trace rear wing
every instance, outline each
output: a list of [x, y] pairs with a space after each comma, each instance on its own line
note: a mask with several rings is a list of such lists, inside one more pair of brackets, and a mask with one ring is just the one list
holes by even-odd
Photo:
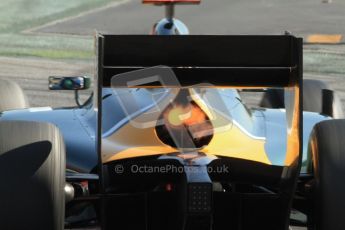
[[[98, 127], [102, 127], [102, 88], [111, 86], [112, 79], [131, 71], [140, 70], [150, 67], [159, 66], [155, 68], [170, 68], [174, 73], [178, 81], [174, 82], [170, 85], [160, 85], [156, 82], [152, 82], [141, 85], [136, 84], [134, 88], [145, 87], [193, 87], [197, 84], [205, 82], [211, 87], [260, 88], [285, 87], [285, 99], [287, 130], [287, 149], [285, 165], [291, 167], [285, 176], [297, 177], [301, 163], [302, 155], [302, 71], [302, 39], [290, 35], [276, 36], [211, 36], [207, 35], [169, 36], [135, 35], [97, 35], [97, 42], [97, 79], [98, 91], [97, 95], [98, 117]], [[98, 151], [101, 159], [101, 147], [102, 131], [98, 128]], [[111, 87], [129, 87], [126, 82], [116, 81], [117, 85]], [[137, 79], [145, 78], [145, 71], [141, 71]]]
[[170, 67], [174, 72], [181, 86], [187, 86], [207, 82], [218, 87], [254, 87], [259, 88], [292, 86], [300, 81], [302, 70], [302, 39], [290, 35], [278, 36], [211, 36], [207, 35], [169, 36], [129, 35], [98, 35], [98, 77], [104, 87], [110, 86], [110, 81], [113, 76], [118, 74], [149, 67], [162, 65]]

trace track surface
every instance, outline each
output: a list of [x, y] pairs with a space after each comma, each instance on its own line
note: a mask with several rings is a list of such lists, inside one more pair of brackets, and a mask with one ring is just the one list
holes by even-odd
[[[48, 76], [77, 76], [84, 75], [93, 76], [93, 64], [88, 62], [64, 61], [51, 61], [39, 59], [15, 58], [0, 57], [0, 78], [7, 78], [16, 81], [24, 90], [29, 100], [30, 106], [36, 107], [41, 106], [51, 106], [55, 107], [66, 106], [71, 106], [75, 105], [74, 100], [74, 95], [73, 91], [52, 91], [48, 90]], [[84, 96], [91, 92], [82, 92]], [[86, 99], [83, 95], [82, 99]]]
[[[344, 18], [345, 0], [337, 0], [329, 4], [322, 3], [322, 0], [262, 0], [258, 1], [248, 0], [202, 0], [201, 6], [178, 6], [176, 10], [176, 16], [188, 25], [193, 34], [281, 34], [286, 30], [300, 36], [305, 36], [309, 34], [344, 34], [345, 22]], [[92, 35], [96, 29], [99, 31], [120, 34], [144, 34], [151, 30], [151, 24], [164, 16], [162, 8], [148, 5], [144, 6], [141, 5], [141, 0], [126, 0], [123, 4], [65, 21], [41, 28], [37, 31], [41, 32], [71, 34], [86, 35]]]

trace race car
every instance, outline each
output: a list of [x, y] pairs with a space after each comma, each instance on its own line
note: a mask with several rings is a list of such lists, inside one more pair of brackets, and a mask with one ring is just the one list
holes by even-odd
[[[0, 189], [0, 229], [56, 229], [98, 226], [104, 229], [288, 229], [290, 225], [303, 225], [311, 229], [343, 229], [345, 220], [342, 216], [345, 210], [344, 183], [336, 178], [345, 175], [345, 162], [342, 145], [344, 137], [345, 120], [333, 119], [342, 117], [341, 105], [334, 92], [323, 81], [303, 80], [302, 39], [290, 35], [266, 36], [188, 35], [188, 29], [182, 22], [174, 18], [174, 4], [201, 3], [193, 0], [147, 0], [143, 3], [166, 4], [166, 17], [154, 25], [151, 35], [112, 35], [100, 34], [96, 36], [97, 70], [94, 93], [85, 103], [73, 108], [31, 108], [3, 111], [0, 115], [0, 177], [3, 185]], [[84, 77], [55, 77], [50, 78], [50, 89], [86, 89], [90, 81]], [[253, 108], [247, 106], [241, 96], [244, 92], [258, 92], [264, 94], [260, 106]], [[16, 89], [19, 103], [12, 98], [5, 109], [26, 107], [23, 92], [13, 83], [7, 83]], [[307, 220], [291, 215], [297, 211], [307, 216]], [[0, 100], [6, 100], [10, 94], [2, 94]]]

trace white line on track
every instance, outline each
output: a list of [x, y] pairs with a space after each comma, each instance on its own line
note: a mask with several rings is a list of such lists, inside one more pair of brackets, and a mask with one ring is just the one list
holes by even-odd
[[[81, 17], [87, 15], [98, 12], [104, 10], [108, 8], [121, 6], [122, 5], [128, 3], [133, 0], [122, 0], [120, 1], [112, 2], [101, 7], [82, 12], [76, 15], [71, 16], [60, 19], [46, 23], [42, 25], [30, 28], [22, 31], [22, 33], [27, 34], [40, 34], [49, 35], [49, 33], [42, 33], [35, 31], [47, 27], [52, 26], [63, 22]], [[69, 35], [67, 36], [72, 36], [85, 37], [85, 35]], [[58, 35], [56, 34], [54, 33], [54, 35]]]

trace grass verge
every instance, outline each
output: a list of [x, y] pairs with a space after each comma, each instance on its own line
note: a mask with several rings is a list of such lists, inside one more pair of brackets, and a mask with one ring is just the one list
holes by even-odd
[[63, 36], [32, 34], [25, 34], [21, 31], [56, 20], [74, 15], [103, 6], [117, 0], [28, 0], [0, 0], [0, 7], [1, 12], [0, 17], [0, 56], [27, 56], [57, 59], [88, 59], [92, 58], [93, 52], [93, 37]]

